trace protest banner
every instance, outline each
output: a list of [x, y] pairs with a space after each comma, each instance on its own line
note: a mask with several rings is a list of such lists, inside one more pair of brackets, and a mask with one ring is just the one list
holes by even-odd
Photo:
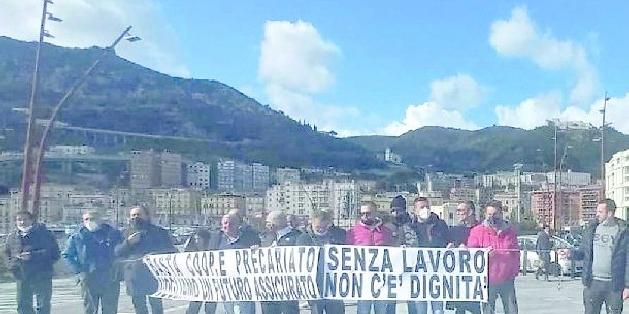
[[487, 301], [487, 250], [479, 249], [448, 249], [347, 246], [324, 246], [324, 296], [328, 299], [357, 300], [407, 300], [420, 301], [424, 300], [459, 301]]
[[320, 298], [316, 278], [320, 247], [292, 246], [249, 249], [243, 249], [164, 254], [146, 256], [143, 260], [157, 280], [159, 290], [152, 296], [177, 300], [219, 302], [242, 301], [266, 301], [311, 300]]

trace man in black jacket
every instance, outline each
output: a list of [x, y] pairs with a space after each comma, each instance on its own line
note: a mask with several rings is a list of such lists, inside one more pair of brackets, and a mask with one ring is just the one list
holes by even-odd
[[619, 314], [623, 312], [623, 300], [629, 299], [629, 240], [626, 222], [614, 217], [616, 205], [612, 199], [605, 199], [598, 204], [596, 215], [598, 219], [588, 226], [584, 237], [582, 247], [584, 255], [584, 265], [582, 273], [582, 280], [585, 287], [583, 294], [583, 300], [586, 314], [599, 314], [604, 302], [608, 314]]
[[43, 224], [35, 223], [32, 214], [26, 211], [16, 212], [16, 230], [9, 234], [4, 252], [8, 261], [8, 266], [16, 281], [17, 289], [17, 313], [26, 314], [36, 313], [33, 309], [33, 294], [37, 301], [37, 314], [50, 314], [51, 307], [53, 265], [60, 257], [59, 247], [53, 234]]
[[[330, 213], [326, 211], [315, 211], [311, 216], [311, 225], [307, 228], [305, 233], [302, 234], [297, 238], [296, 245], [301, 246], [322, 246], [330, 244], [339, 245], [346, 244], [346, 231], [332, 225], [332, 217]], [[345, 314], [343, 301], [339, 300], [324, 300], [309, 301], [312, 314]], [[323, 255], [319, 256], [319, 271], [317, 275], [317, 282], [320, 294], [324, 283], [323, 276]]]
[[[146, 302], [147, 296], [153, 294], [157, 288], [157, 282], [146, 265], [142, 262], [142, 258], [146, 255], [150, 254], [169, 253], [176, 253], [177, 251], [172, 242], [172, 239], [168, 231], [151, 223], [149, 210], [141, 206], [137, 206], [130, 209], [129, 228], [123, 232], [124, 241], [115, 248], [116, 255], [121, 258], [126, 259], [123, 261], [124, 269], [124, 278], [127, 290], [127, 294], [131, 296], [134, 307], [137, 314], [149, 314]], [[163, 308], [161, 299], [148, 297], [151, 308], [153, 314], [163, 314]]]
[[[270, 236], [265, 237], [266, 242], [262, 244], [268, 246], [295, 246], [297, 239], [302, 233], [288, 225], [286, 214], [280, 211], [272, 211], [268, 213], [266, 221]], [[261, 302], [263, 314], [299, 314], [299, 301], [271, 301], [269, 302]]]
[[[417, 218], [417, 221], [414, 227], [417, 234], [418, 247], [425, 248], [444, 248], [448, 245], [449, 233], [447, 224], [436, 214], [432, 212], [428, 199], [424, 197], [417, 197], [414, 202], [414, 212]], [[432, 314], [444, 314], [444, 306], [442, 301], [431, 301]], [[416, 314], [427, 314], [428, 303], [427, 301], [416, 301]]]

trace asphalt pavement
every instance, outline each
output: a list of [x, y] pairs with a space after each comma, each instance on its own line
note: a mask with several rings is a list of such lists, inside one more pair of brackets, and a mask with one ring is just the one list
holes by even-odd
[[[561, 280], [552, 277], [550, 282], [536, 281], [533, 275], [529, 275], [516, 278], [516, 292], [518, 297], [519, 311], [524, 314], [568, 314], [579, 313], [583, 311], [582, 298], [582, 286], [579, 278], [573, 279], [566, 278]], [[52, 313], [82, 313], [82, 303], [78, 290], [73, 279], [55, 279], [53, 283]], [[15, 283], [0, 283], [0, 313], [15, 313], [16, 309], [15, 294]], [[187, 302], [164, 300], [165, 313], [184, 313], [187, 306]], [[122, 286], [119, 304], [119, 313], [134, 313], [130, 298], [125, 293]], [[346, 310], [348, 314], [356, 313], [356, 308], [354, 304], [348, 304]], [[406, 313], [406, 306], [397, 306], [397, 313]], [[310, 313], [305, 308], [301, 313]], [[220, 307], [218, 313], [224, 313]]]

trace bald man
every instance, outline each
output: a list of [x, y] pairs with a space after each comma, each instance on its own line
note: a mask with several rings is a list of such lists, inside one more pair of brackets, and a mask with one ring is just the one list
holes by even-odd
[[146, 255], [150, 254], [171, 253], [176, 253], [177, 251], [172, 242], [172, 239], [168, 231], [163, 228], [152, 223], [150, 213], [147, 208], [141, 206], [131, 207], [129, 214], [129, 226], [123, 233], [124, 241], [115, 248], [116, 256], [123, 259], [124, 266], [124, 276], [127, 293], [131, 297], [136, 313], [141, 314], [149, 314], [146, 302], [147, 296], [153, 314], [163, 314], [163, 308], [161, 299], [148, 296], [154, 293], [157, 288], [157, 282], [148, 269], [142, 262], [142, 258]]

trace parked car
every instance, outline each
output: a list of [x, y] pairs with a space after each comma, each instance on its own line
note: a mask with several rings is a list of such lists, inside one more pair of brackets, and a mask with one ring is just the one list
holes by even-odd
[[[581, 273], [583, 266], [583, 257], [578, 248], [571, 244], [567, 241], [558, 237], [554, 236], [550, 238], [553, 246], [550, 253], [551, 263], [550, 270], [552, 275], [569, 274], [572, 272], [572, 266], [574, 265], [576, 274]], [[520, 247], [521, 257], [520, 268], [524, 269], [528, 272], [534, 272], [541, 266], [541, 262], [535, 249], [536, 247], [537, 235], [529, 235], [525, 236], [518, 236], [518, 242]]]

